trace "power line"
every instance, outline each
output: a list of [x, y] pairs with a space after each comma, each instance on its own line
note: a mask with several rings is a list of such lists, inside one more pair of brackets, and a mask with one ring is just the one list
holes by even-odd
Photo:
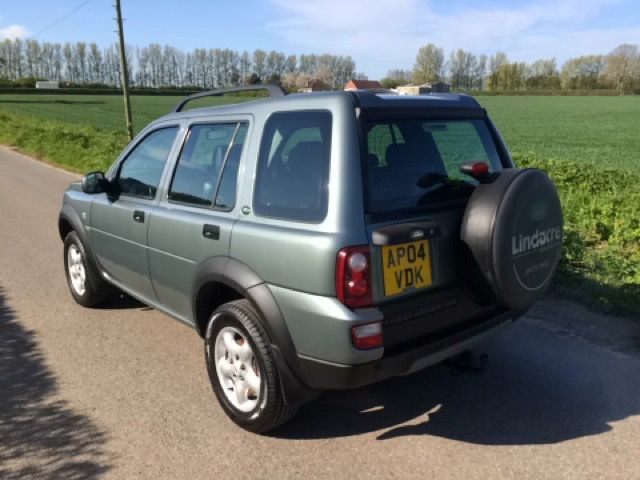
[[47, 26], [37, 32], [28, 38], [34, 38], [43, 33], [56, 26], [60, 23], [65, 20], [83, 7], [88, 4], [92, 0], [86, 0], [66, 14]]

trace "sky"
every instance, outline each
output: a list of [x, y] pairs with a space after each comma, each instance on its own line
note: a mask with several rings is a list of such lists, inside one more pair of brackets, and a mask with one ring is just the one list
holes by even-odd
[[[247, 0], [238, 1], [202, 0], [122, 0], [126, 42], [134, 47], [153, 43], [168, 44], [187, 51], [196, 48], [230, 48], [239, 51], [261, 49], [282, 51], [288, 54], [315, 53], [350, 54], [356, 62], [357, 70], [373, 78], [382, 78], [390, 68], [412, 69], [418, 47], [430, 42], [444, 48], [446, 54], [459, 47], [477, 54], [503, 51], [514, 61], [533, 61], [540, 58], [556, 58], [559, 65], [568, 58], [588, 54], [605, 54], [621, 43], [640, 44], [640, 0], [452, 0], [448, 1], [418, 0]], [[106, 46], [116, 41], [113, 0], [0, 0], [0, 38], [32, 38], [51, 42], [84, 41]]]

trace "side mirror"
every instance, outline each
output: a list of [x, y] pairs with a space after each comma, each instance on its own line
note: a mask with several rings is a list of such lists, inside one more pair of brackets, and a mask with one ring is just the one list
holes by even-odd
[[90, 194], [94, 194], [103, 193], [108, 191], [108, 182], [103, 172], [98, 171], [86, 174], [82, 179], [81, 184], [81, 188], [84, 193]]

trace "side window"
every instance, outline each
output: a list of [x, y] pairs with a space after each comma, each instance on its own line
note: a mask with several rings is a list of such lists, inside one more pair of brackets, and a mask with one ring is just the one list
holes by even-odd
[[121, 166], [118, 178], [118, 182], [121, 194], [141, 197], [150, 199], [154, 198], [161, 178], [164, 167], [177, 133], [178, 127], [170, 127], [153, 131], [134, 147]]
[[326, 216], [328, 200], [328, 184], [331, 143], [331, 113], [322, 111], [275, 112], [266, 122], [259, 155], [254, 196], [254, 210], [258, 215], [291, 220], [316, 223], [321, 222]]
[[239, 124], [232, 123], [230, 124], [205, 124], [192, 126], [185, 142], [178, 161], [168, 194], [169, 200], [203, 206], [211, 206], [220, 175], [230, 151], [230, 147]]
[[235, 206], [238, 170], [240, 163], [240, 159], [248, 128], [247, 124], [241, 124], [239, 127], [227, 157], [215, 200], [215, 207], [224, 210], [231, 210]]

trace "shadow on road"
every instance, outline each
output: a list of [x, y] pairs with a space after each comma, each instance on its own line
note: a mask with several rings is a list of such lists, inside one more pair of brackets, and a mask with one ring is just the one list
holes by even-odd
[[25, 329], [19, 322], [14, 312], [6, 301], [4, 290], [0, 287], [0, 478], [7, 480], [31, 478], [79, 479], [96, 478], [110, 469], [103, 447], [106, 441], [106, 434], [95, 426], [88, 417], [74, 412], [65, 401], [54, 398], [57, 389], [56, 380], [47, 367], [42, 353], [35, 339], [34, 332]]
[[99, 305], [98, 308], [102, 310], [110, 310], [133, 309], [151, 309], [151, 308], [134, 298], [122, 292], [116, 292]]
[[354, 391], [326, 393], [317, 400], [303, 407], [297, 416], [274, 434], [281, 438], [300, 439], [328, 438], [355, 435], [382, 430], [377, 439], [384, 440], [407, 435], [430, 435], [481, 445], [551, 444], [585, 436], [596, 435], [613, 429], [609, 423], [640, 414], [640, 360], [597, 349], [574, 339], [565, 338], [522, 322], [515, 325], [480, 350], [489, 354], [488, 369], [482, 375], [456, 374], [442, 364], [407, 377], [399, 377]]

